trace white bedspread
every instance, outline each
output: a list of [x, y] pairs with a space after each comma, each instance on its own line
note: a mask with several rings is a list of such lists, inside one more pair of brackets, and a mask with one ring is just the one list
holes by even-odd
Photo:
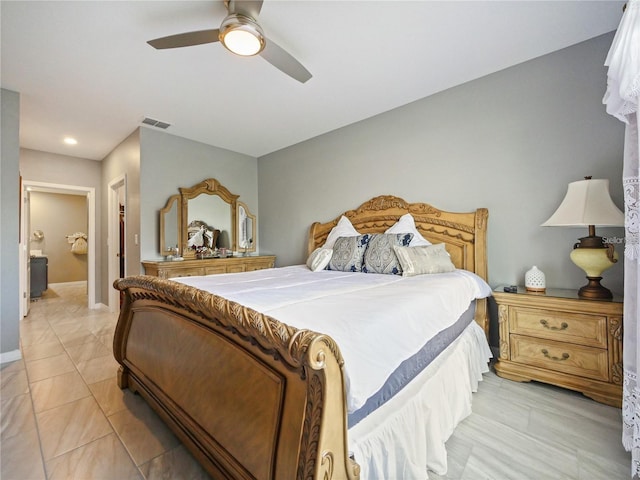
[[473, 300], [491, 295], [491, 288], [478, 276], [463, 269], [448, 273], [405, 277], [389, 275], [328, 271], [311, 272], [304, 264], [251, 272], [195, 277], [182, 277], [175, 280], [224, 297], [269, 315], [289, 325], [328, 334], [336, 341], [344, 358], [347, 384], [347, 406], [350, 413], [361, 407], [384, 383], [390, 374], [407, 358], [413, 355], [432, 337], [455, 322]]

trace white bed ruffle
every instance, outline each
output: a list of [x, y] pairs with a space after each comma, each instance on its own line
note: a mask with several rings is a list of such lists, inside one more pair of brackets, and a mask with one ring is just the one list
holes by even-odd
[[460, 337], [455, 341], [409, 384], [388, 402], [349, 430], [349, 446], [361, 468], [361, 480], [394, 479], [428, 479], [427, 468], [440, 475], [447, 473], [447, 455], [445, 443], [459, 423], [471, 413], [472, 392], [476, 391], [483, 374], [488, 371], [488, 361], [492, 356], [483, 330], [474, 322], [468, 326]]

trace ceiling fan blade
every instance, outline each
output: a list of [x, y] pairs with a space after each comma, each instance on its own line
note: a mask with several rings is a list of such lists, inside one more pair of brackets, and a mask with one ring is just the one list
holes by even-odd
[[228, 10], [230, 14], [236, 13], [237, 14], [241, 14], [249, 17], [255, 20], [257, 20], [263, 4], [263, 0], [230, 0], [228, 3]]
[[312, 74], [299, 62], [291, 55], [272, 41], [270, 39], [266, 39], [266, 45], [264, 49], [259, 55], [269, 62], [271, 64], [286, 74], [302, 83], [304, 83], [312, 78]]
[[163, 49], [184, 47], [217, 42], [219, 41], [219, 29], [212, 29], [208, 30], [205, 30], [189, 32], [163, 37], [148, 41], [148, 44], [157, 49]]

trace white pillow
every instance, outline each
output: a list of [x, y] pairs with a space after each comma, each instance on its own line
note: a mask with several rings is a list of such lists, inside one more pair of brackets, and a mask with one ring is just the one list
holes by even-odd
[[333, 253], [333, 249], [325, 248], [317, 248], [310, 254], [307, 260], [306, 265], [311, 271], [316, 272], [324, 269], [329, 263], [332, 257]]
[[385, 231], [385, 233], [412, 233], [413, 237], [409, 245], [410, 247], [432, 245], [432, 243], [425, 239], [416, 228], [413, 216], [409, 212], [401, 217], [394, 225]]
[[343, 215], [340, 219], [337, 224], [330, 232], [325, 243], [322, 248], [332, 249], [334, 245], [336, 240], [340, 237], [348, 237], [359, 236], [360, 234], [353, 226], [350, 221], [347, 217]]
[[442, 273], [455, 271], [455, 267], [452, 262], [444, 244], [440, 244], [416, 247], [404, 247], [396, 245], [393, 247], [399, 262], [402, 266], [403, 276], [412, 276], [424, 274]]

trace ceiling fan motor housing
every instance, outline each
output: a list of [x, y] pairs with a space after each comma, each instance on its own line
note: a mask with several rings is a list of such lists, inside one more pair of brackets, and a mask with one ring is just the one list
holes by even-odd
[[259, 24], [253, 19], [244, 15], [236, 13], [233, 13], [224, 18], [219, 30], [219, 41], [230, 51], [238, 55], [245, 56], [251, 56], [259, 54], [264, 48], [266, 43], [263, 31]]

